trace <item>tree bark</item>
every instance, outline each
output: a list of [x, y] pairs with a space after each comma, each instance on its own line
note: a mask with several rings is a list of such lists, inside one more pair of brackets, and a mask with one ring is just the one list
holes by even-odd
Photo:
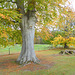
[[[17, 60], [17, 62], [19, 62], [21, 64], [27, 64], [29, 62], [33, 62], [37, 63], [38, 61], [38, 60], [35, 54], [34, 47], [34, 39], [35, 27], [34, 29], [37, 19], [35, 16], [35, 2], [33, 0], [29, 1], [31, 0], [28, 0], [28, 8], [32, 3], [33, 5], [32, 4], [33, 9], [31, 10], [27, 9], [27, 13], [25, 13], [24, 6], [24, 1], [20, 0], [15, 0], [17, 1], [16, 5], [17, 3], [17, 9], [20, 9], [19, 12], [20, 13], [22, 14], [22, 23], [20, 23], [20, 26], [22, 34], [22, 42], [23, 40], [22, 45], [22, 49], [20, 55]], [[33, 6], [34, 6], [34, 7], [33, 8]]]
[[64, 46], [64, 48], [69, 48], [67, 45], [67, 43], [65, 43]]
[[34, 39], [35, 27], [34, 29], [36, 22], [36, 16], [35, 18], [34, 13], [32, 13], [32, 15], [28, 17], [27, 15], [23, 16], [22, 19], [21, 29], [22, 35], [22, 41], [23, 41], [22, 45], [22, 49], [20, 55], [17, 60], [20, 64], [24, 64], [32, 61], [33, 62], [37, 63], [38, 61], [38, 60], [35, 54], [34, 49]]

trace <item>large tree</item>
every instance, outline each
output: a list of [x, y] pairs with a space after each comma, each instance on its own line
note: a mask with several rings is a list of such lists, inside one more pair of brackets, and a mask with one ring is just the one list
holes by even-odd
[[[31, 61], [37, 63], [38, 61], [37, 57], [36, 56], [34, 51], [34, 33], [35, 33], [35, 25], [37, 21], [37, 17], [38, 17], [38, 20], [39, 22], [38, 23], [39, 25], [41, 24], [42, 26], [43, 24], [45, 25], [49, 23], [51, 23], [54, 22], [54, 20], [57, 18], [57, 16], [59, 15], [58, 11], [61, 11], [60, 13], [62, 12], [63, 9], [65, 8], [63, 7], [65, 3], [67, 0], [0, 0], [1, 8], [3, 8], [3, 10], [7, 10], [7, 12], [13, 11], [13, 12], [18, 11], [19, 12], [18, 14], [22, 14], [21, 17], [19, 17], [19, 15], [16, 14], [16, 15], [14, 16], [14, 14], [12, 13], [9, 15], [10, 17], [12, 19], [10, 20], [11, 22], [15, 22], [15, 23], [18, 22], [19, 23], [19, 25], [12, 24], [10, 23], [11, 24], [7, 23], [7, 21], [4, 22], [8, 24], [6, 25], [6, 28], [9, 27], [12, 29], [12, 31], [17, 30], [18, 26], [20, 27], [21, 30], [21, 33], [22, 33], [22, 50], [21, 50], [20, 56], [18, 57], [17, 62], [19, 62], [20, 64], [25, 64], [25, 63], [31, 62]], [[22, 20], [19, 22], [18, 18], [20, 18]], [[17, 18], [13, 18], [13, 17], [16, 17], [16, 15], [17, 15]], [[5, 15], [4, 12], [6, 12], [6, 11], [3, 12], [2, 14], [4, 14]], [[12, 29], [12, 27], [17, 27]], [[5, 19], [5, 18], [2, 18], [2, 19]], [[3, 22], [2, 24], [4, 24]], [[15, 10], [15, 11], [12, 10]], [[11, 15], [13, 15], [11, 16]], [[41, 23], [39, 24], [39, 23]], [[2, 17], [2, 16], [1, 16]], [[7, 19], [8, 20], [8, 19]], [[18, 20], [18, 21], [17, 21]]]

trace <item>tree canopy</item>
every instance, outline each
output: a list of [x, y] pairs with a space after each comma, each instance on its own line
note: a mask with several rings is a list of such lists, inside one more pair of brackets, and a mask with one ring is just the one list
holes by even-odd
[[[10, 36], [14, 35], [13, 32], [15, 33], [15, 31], [20, 29], [19, 24], [21, 20], [20, 21], [21, 17], [21, 16], [23, 13], [24, 12], [24, 14], [27, 14], [27, 11], [30, 11], [34, 9], [34, 5], [32, 4], [35, 4], [35, 8], [36, 16], [38, 19], [38, 23], [36, 24], [41, 25], [45, 25], [43, 26], [48, 25], [50, 25], [54, 23], [54, 25], [57, 18], [58, 20], [58, 16], [60, 16], [64, 11], [65, 13], [64, 8], [65, 4], [67, 0], [59, 0], [61, 1], [57, 0], [21, 0], [23, 1], [19, 0], [21, 2], [19, 3], [20, 7], [18, 9], [17, 7], [18, 1], [16, 0], [0, 0], [0, 21], [1, 33], [0, 34], [3, 34], [4, 32], [6, 38], [7, 35], [10, 39], [9, 35]], [[1, 35], [1, 41], [2, 39], [4, 36], [4, 35]], [[22, 13], [18, 13], [22, 10], [23, 12]], [[4, 42], [3, 44], [1, 43], [0, 43], [1, 45], [5, 44]], [[29, 1], [30, 4], [28, 4]], [[23, 9], [20, 8], [24, 7], [23, 8]], [[19, 34], [19, 33], [20, 32], [16, 33]], [[22, 37], [18, 38], [21, 39], [21, 38]], [[8, 33], [9, 32], [11, 33]], [[13, 40], [13, 37], [12, 38]]]
[[[66, 2], [68, 2], [68, 0], [0, 0], [0, 20], [1, 18], [0, 23], [0, 30], [1, 28], [0, 37], [0, 45], [5, 46], [5, 47], [10, 44], [14, 44], [18, 42], [22, 42], [22, 49], [20, 55], [17, 60], [17, 62], [19, 62], [21, 64], [27, 63], [32, 61], [33, 62], [37, 63], [38, 61], [38, 60], [35, 54], [34, 49], [34, 39], [35, 27], [35, 23], [37, 28], [38, 25], [39, 27], [39, 29], [43, 27], [44, 29], [43, 25], [44, 26], [47, 28], [52, 25], [52, 26], [54, 25], [58, 27], [58, 25], [59, 25], [64, 22], [64, 17], [65, 15], [68, 19], [67, 14], [69, 11], [66, 5]], [[37, 25], [36, 23], [37, 21]]]

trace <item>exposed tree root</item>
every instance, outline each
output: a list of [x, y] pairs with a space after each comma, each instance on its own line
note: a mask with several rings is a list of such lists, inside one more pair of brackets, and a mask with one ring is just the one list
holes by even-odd
[[27, 57], [23, 57], [21, 58], [19, 59], [21, 60], [17, 60], [17, 63], [21, 65], [25, 65], [24, 66], [31, 63], [32, 62], [36, 64], [39, 64], [40, 60], [36, 57], [29, 57], [31, 58]]

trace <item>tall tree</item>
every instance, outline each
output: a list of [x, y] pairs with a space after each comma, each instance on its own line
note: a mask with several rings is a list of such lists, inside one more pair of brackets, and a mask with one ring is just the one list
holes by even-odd
[[[67, 0], [0, 0], [0, 1], [2, 8], [7, 9], [13, 10], [12, 9], [16, 10], [21, 14], [23, 15], [20, 17], [19, 18], [21, 19], [21, 23], [20, 21], [19, 24], [21, 29], [22, 37], [22, 49], [20, 55], [17, 60], [17, 62], [21, 63], [19, 64], [24, 64], [32, 61], [33, 62], [37, 63], [38, 61], [38, 60], [35, 54], [34, 49], [34, 37], [35, 29], [35, 25], [37, 21], [36, 15], [37, 17], [41, 17], [42, 18], [38, 18], [38, 22], [39, 20], [40, 24], [42, 24], [46, 25], [49, 21], [49, 23], [53, 22], [56, 17], [58, 16], [55, 16], [59, 14], [57, 14], [57, 10], [60, 10], [62, 12], [61, 10], [63, 9], [62, 5], [64, 5]], [[11, 19], [15, 20], [15, 18], [11, 17]]]

